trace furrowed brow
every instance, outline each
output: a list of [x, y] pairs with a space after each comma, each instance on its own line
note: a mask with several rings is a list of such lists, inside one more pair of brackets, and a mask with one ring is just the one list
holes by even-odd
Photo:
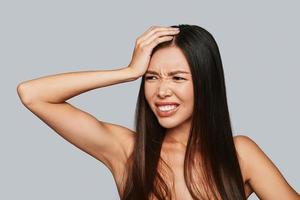
[[[185, 71], [180, 70], [176, 70], [176, 71], [169, 72], [168, 75], [170, 76], [181, 73], [188, 74], [190, 73]], [[149, 70], [145, 72], [147, 73], [145, 74], [149, 74], [160, 75], [156, 72], [151, 70]]]

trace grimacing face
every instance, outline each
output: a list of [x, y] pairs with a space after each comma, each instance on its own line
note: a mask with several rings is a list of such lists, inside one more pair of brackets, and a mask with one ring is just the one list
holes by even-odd
[[[147, 70], [145, 74], [145, 82], [144, 87], [146, 100], [159, 121], [160, 125], [166, 128], [172, 128], [177, 126], [190, 124], [193, 111], [194, 98], [192, 77], [187, 60], [181, 50], [175, 46], [167, 47], [157, 50], [152, 56]], [[173, 114], [169, 116], [162, 116], [162, 113], [166, 113], [159, 110], [157, 103], [161, 103], [163, 102], [171, 102], [179, 104], [174, 110]], [[175, 71], [183, 71], [175, 74], [169, 74]], [[172, 107], [165, 107], [165, 109], [169, 109]]]

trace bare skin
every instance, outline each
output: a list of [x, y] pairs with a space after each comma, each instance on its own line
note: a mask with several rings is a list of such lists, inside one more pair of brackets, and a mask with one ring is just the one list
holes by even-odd
[[[178, 199], [193, 200], [188, 190], [184, 179], [183, 172], [184, 157], [186, 148], [184, 144], [173, 141], [164, 141], [161, 152], [161, 158], [171, 167], [173, 174], [177, 175], [170, 178], [171, 179], [166, 180], [168, 185], [172, 188], [172, 191], [175, 195], [177, 200]], [[122, 181], [123, 173], [125, 177], [127, 176], [125, 168], [125, 163], [120, 163], [115, 169], [112, 173], [115, 179], [118, 190], [120, 195], [122, 194], [122, 189], [120, 189], [124, 187]], [[250, 178], [246, 170], [244, 160], [239, 160], [241, 167], [242, 174], [244, 182], [245, 195], [248, 197], [254, 192], [249, 183]], [[126, 152], [127, 158], [132, 153], [134, 142], [135, 132], [131, 132], [128, 138], [129, 147]], [[241, 148], [237, 143], [241, 143], [241, 140], [251, 140], [244, 136], [240, 135], [234, 137], [235, 145]], [[171, 181], [174, 180], [174, 182]], [[173, 189], [172, 187], [173, 184]]]
[[[101, 162], [111, 171], [115, 180], [120, 196], [123, 191], [122, 174], [126, 172], [124, 165], [132, 151], [134, 143], [135, 132], [125, 127], [107, 122], [101, 121], [90, 114], [68, 103], [67, 100], [75, 96], [90, 90], [124, 82], [133, 81], [142, 76], [147, 70], [150, 60], [150, 54], [153, 48], [161, 42], [173, 39], [172, 35], [177, 34], [174, 28], [152, 26], [137, 39], [132, 59], [129, 65], [117, 70], [99, 70], [80, 72], [72, 72], [43, 77], [23, 82], [18, 85], [17, 91], [22, 103], [27, 108], [63, 138]], [[276, 167], [257, 145], [249, 138], [245, 136], [237, 136], [234, 140], [237, 149], [241, 159], [239, 160], [244, 181], [246, 195], [248, 196], [254, 191], [260, 199], [267, 199], [278, 200], [276, 199], [299, 200], [299, 195], [289, 185]], [[185, 198], [189, 196], [182, 174], [183, 170], [184, 141], [179, 141], [175, 142], [171, 140], [166, 140], [162, 148], [161, 156], [166, 160], [176, 173], [181, 174], [181, 176], [176, 176], [174, 192], [180, 200], [183, 194]]]

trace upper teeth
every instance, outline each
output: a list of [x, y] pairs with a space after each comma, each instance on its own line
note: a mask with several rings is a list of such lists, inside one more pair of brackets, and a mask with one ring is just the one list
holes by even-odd
[[177, 107], [177, 105], [168, 105], [164, 106], [160, 106], [158, 108], [160, 109], [158, 110], [165, 111], [171, 110]]

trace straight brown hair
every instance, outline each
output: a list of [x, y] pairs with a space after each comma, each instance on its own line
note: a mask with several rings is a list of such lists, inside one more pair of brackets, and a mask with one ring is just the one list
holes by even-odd
[[[184, 166], [184, 177], [189, 191], [193, 198], [197, 200], [203, 199], [242, 200], [246, 199], [243, 180], [238, 160], [238, 156], [234, 144], [230, 119], [226, 96], [226, 92], [223, 68], [218, 46], [212, 35], [205, 29], [195, 25], [182, 24], [177, 26], [170, 26], [180, 28], [180, 32], [175, 37], [172, 41], [163, 42], [159, 44], [153, 49], [152, 54], [159, 49], [175, 45], [181, 49], [187, 59], [191, 71], [194, 88], [194, 110], [192, 116], [192, 122], [185, 155]], [[127, 165], [128, 175], [121, 200], [145, 200], [152, 196], [159, 200], [171, 199], [172, 195], [170, 189], [164, 181], [165, 178], [169, 178], [163, 169], [169, 169], [169, 166], [161, 159], [160, 154], [162, 145], [165, 135], [166, 129], [160, 125], [156, 117], [145, 99], [144, 82], [144, 77], [143, 75], [139, 91], [135, 116], [135, 125], [136, 137], [133, 152], [128, 161]], [[168, 168], [159, 168], [161, 162], [165, 166]]]

